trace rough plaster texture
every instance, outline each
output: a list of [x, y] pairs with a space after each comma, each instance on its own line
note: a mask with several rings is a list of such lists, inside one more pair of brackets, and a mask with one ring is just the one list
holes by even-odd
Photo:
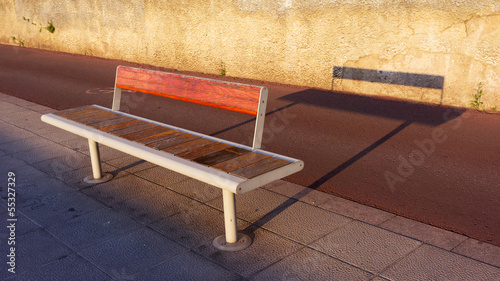
[[[25, 46], [132, 61], [177, 69], [210, 73], [219, 73], [220, 64], [224, 62], [227, 75], [370, 95], [390, 96], [424, 102], [461, 106], [468, 106], [479, 81], [484, 85], [483, 101], [488, 109], [500, 105], [500, 1], [494, 0], [260, 0], [139, 0], [105, 0], [101, 1], [83, 0], [60, 1], [24, 0], [0, 0], [0, 24], [7, 27], [0, 31], [0, 43], [17, 44], [11, 39], [12, 35], [24, 41]], [[53, 22], [57, 32], [52, 34], [28, 23], [23, 17], [29, 18], [36, 23]], [[346, 67], [359, 70], [356, 76], [333, 77], [334, 68]], [[441, 88], [427, 86], [418, 82], [423, 73], [430, 80], [444, 81]], [[381, 77], [372, 80], [374, 74], [380, 73]], [[403, 78], [405, 83], [392, 83]]]

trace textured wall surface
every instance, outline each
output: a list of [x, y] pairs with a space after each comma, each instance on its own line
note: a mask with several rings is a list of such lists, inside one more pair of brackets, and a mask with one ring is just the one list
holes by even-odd
[[[364, 94], [396, 97], [425, 102], [468, 107], [480, 81], [483, 86], [483, 100], [487, 108], [500, 106], [500, 1], [496, 0], [205, 0], [72, 0], [65, 1], [43, 0], [0, 0], [0, 24], [6, 28], [0, 31], [0, 43], [19, 44], [21, 40], [25, 46], [139, 62], [183, 70], [218, 73], [222, 61], [229, 76], [249, 78]], [[39, 31], [39, 24], [46, 25], [51, 20], [57, 30], [52, 34], [45, 30]]]

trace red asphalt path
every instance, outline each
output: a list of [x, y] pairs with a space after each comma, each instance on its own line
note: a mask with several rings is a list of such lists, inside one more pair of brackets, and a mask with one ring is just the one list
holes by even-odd
[[[289, 181], [449, 230], [500, 246], [500, 115], [460, 109], [408, 103], [401, 101], [354, 95], [245, 79], [223, 78], [228, 80], [267, 86], [270, 93], [263, 144], [264, 149], [304, 160], [305, 166], [303, 171], [287, 178]], [[62, 109], [90, 104], [99, 104], [110, 108], [116, 65], [143, 66], [135, 63], [0, 45], [0, 92], [12, 95], [57, 109]], [[250, 144], [253, 127], [250, 116], [154, 96], [130, 93], [122, 105], [124, 111], [242, 143]], [[212, 75], [189, 73], [193, 75], [218, 78]], [[146, 68], [162, 69], [156, 67], [142, 66]]]

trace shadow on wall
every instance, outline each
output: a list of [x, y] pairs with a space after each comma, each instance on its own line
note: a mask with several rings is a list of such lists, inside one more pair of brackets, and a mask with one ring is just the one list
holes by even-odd
[[353, 112], [365, 115], [377, 116], [390, 119], [401, 120], [403, 123], [407, 121], [435, 126], [447, 122], [452, 115], [456, 114], [451, 107], [416, 103], [392, 99], [386, 99], [369, 96], [358, 95], [353, 93], [338, 92], [315, 89], [308, 89], [284, 96], [278, 99], [291, 102], [290, 107], [294, 105], [303, 104], [331, 110], [333, 115], [337, 111]]
[[397, 85], [426, 88], [441, 90], [440, 104], [442, 104], [443, 100], [444, 76], [441, 76], [422, 74], [376, 70], [346, 67], [334, 66], [332, 80], [332, 91], [335, 79], [345, 79], [370, 82]]

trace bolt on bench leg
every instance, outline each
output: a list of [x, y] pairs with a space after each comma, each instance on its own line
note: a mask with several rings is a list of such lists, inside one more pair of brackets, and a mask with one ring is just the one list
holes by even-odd
[[93, 175], [85, 178], [84, 181], [87, 183], [95, 184], [100, 183], [106, 182], [112, 179], [114, 175], [107, 173], [102, 174], [102, 170], [101, 166], [99, 148], [98, 143], [88, 138], [91, 159]]
[[252, 239], [248, 235], [237, 233], [237, 222], [236, 213], [235, 194], [227, 190], [223, 190], [224, 217], [225, 221], [225, 235], [221, 235], [214, 239], [213, 244], [214, 247], [222, 251], [238, 251], [246, 248], [251, 245]]

